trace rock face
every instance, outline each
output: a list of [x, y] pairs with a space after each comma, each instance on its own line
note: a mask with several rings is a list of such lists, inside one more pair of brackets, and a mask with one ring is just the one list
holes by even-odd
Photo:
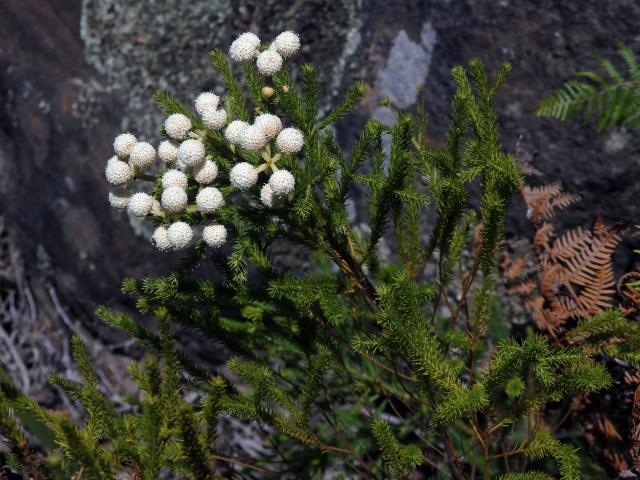
[[[365, 117], [373, 115], [387, 122], [391, 113], [377, 104], [385, 96], [397, 107], [411, 109], [417, 101], [416, 88], [424, 86], [433, 142], [441, 142], [448, 117], [448, 101], [452, 92], [451, 67], [479, 56], [494, 73], [505, 60], [513, 64], [513, 74], [500, 96], [499, 109], [505, 146], [526, 155], [543, 175], [536, 183], [561, 179], [567, 190], [582, 193], [585, 199], [564, 219], [567, 225], [588, 223], [598, 213], [607, 221], [622, 219], [638, 222], [640, 156], [633, 147], [634, 139], [621, 131], [599, 136], [589, 128], [536, 118], [530, 113], [540, 99], [552, 92], [577, 69], [594, 66], [594, 55], [612, 55], [618, 42], [623, 42], [640, 52], [636, 21], [640, 16], [640, 4], [632, 0], [605, 2], [598, 0], [401, 0], [318, 0], [283, 2], [275, 0], [193, 0], [187, 3], [160, 1], [151, 3], [138, 0], [5, 0], [0, 21], [0, 208], [13, 246], [21, 252], [27, 279], [39, 288], [54, 288], [67, 314], [97, 336], [111, 340], [111, 334], [91, 314], [98, 303], [127, 307], [117, 289], [121, 278], [168, 271], [175, 258], [157, 253], [125, 214], [110, 211], [106, 201], [107, 188], [103, 178], [104, 161], [111, 155], [112, 138], [125, 129], [156, 143], [162, 119], [149, 98], [155, 89], [168, 89], [187, 102], [200, 91], [220, 87], [206, 56], [211, 48], [228, 46], [236, 33], [250, 29], [269, 39], [285, 28], [301, 32], [304, 46], [300, 60], [316, 62], [323, 77], [324, 103], [330, 104], [355, 80], [364, 80], [373, 88], [360, 110], [341, 124], [338, 134], [346, 146]], [[510, 234], [527, 233], [527, 221], [517, 200], [508, 221]], [[55, 316], [56, 308], [43, 309]]]

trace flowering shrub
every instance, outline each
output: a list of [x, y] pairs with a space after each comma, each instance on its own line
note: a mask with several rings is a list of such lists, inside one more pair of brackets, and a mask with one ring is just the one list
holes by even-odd
[[[561, 347], [532, 330], [511, 333], [496, 311], [494, 282], [505, 213], [511, 196], [521, 185], [520, 165], [501, 148], [494, 98], [510, 70], [506, 65], [490, 83], [479, 60], [452, 70], [455, 86], [446, 144], [439, 149], [427, 143], [425, 114], [396, 112], [393, 126], [368, 119], [347, 156], [330, 128], [362, 99], [367, 89], [358, 83], [335, 108], [321, 115], [315, 67], [302, 65], [297, 88], [288, 63], [301, 46], [298, 35], [285, 31], [267, 46], [254, 33], [243, 33], [231, 44], [229, 55], [244, 75], [242, 86], [225, 54], [214, 50], [210, 58], [226, 84], [224, 99], [211, 91], [198, 94], [193, 111], [162, 91], [155, 96], [167, 115], [158, 149], [128, 133], [117, 136], [104, 174], [111, 185], [110, 204], [156, 223], [153, 243], [161, 250], [185, 249], [186, 261], [168, 276], [124, 280], [122, 292], [135, 298], [138, 311], [158, 319], [154, 330], [135, 317], [100, 307], [98, 316], [136, 338], [152, 355], [143, 365], [134, 364], [129, 370], [144, 394], [132, 399], [128, 413], [121, 413], [102, 396], [90, 359], [77, 339], [73, 348], [84, 380], [51, 379], [87, 407], [86, 425], [78, 426], [62, 415], [47, 411], [5, 384], [0, 391], [0, 424], [11, 446], [12, 461], [36, 479], [46, 466], [31, 451], [12, 415], [29, 410], [49, 425], [66, 457], [54, 468], [83, 479], [156, 479], [168, 474], [197, 479], [232, 478], [471, 478], [515, 480], [578, 479], [582, 468], [573, 438], [561, 442], [556, 435], [575, 396], [608, 388], [611, 378], [600, 359], [605, 354], [583, 342]], [[173, 324], [226, 347], [233, 356], [219, 373], [204, 370], [174, 341]], [[616, 330], [611, 332], [602, 321], [591, 322], [601, 343], [616, 342], [615, 353], [637, 362], [638, 329], [614, 310]], [[219, 422], [227, 417], [247, 424], [261, 448], [250, 452], [220, 440]], [[285, 242], [308, 253], [308, 267], [283, 268], [275, 247]], [[349, 216], [350, 197], [356, 189], [367, 196], [367, 225], [353, 225]], [[217, 280], [194, 278], [190, 274], [207, 260], [218, 269]], [[433, 210], [436, 219], [427, 230], [425, 209]], [[393, 244], [393, 255], [383, 255], [382, 242]], [[479, 192], [479, 206], [474, 209], [470, 192]], [[149, 182], [146, 191], [133, 191], [142, 182]], [[627, 338], [615, 337], [621, 329], [630, 332]]]

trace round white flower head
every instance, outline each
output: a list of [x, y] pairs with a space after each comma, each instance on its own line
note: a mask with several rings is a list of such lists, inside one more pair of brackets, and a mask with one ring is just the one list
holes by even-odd
[[172, 246], [177, 249], [182, 249], [188, 247], [193, 237], [193, 231], [190, 225], [184, 222], [179, 221], [169, 226], [168, 231], [168, 239]]
[[190, 168], [188, 166], [184, 164], [185, 163], [178, 159], [176, 162], [175, 167], [175, 168], [181, 171], [186, 171]]
[[269, 184], [275, 195], [282, 197], [287, 195], [293, 191], [295, 187], [295, 179], [293, 175], [288, 171], [281, 168], [272, 174], [269, 180]]
[[129, 200], [128, 207], [128, 211], [135, 216], [140, 217], [144, 217], [148, 215], [153, 205], [153, 197], [145, 193], [140, 192], [132, 195]]
[[210, 160], [206, 160], [202, 164], [195, 167], [193, 171], [194, 178], [198, 183], [203, 184], [207, 184], [212, 183], [215, 179], [218, 173], [218, 167], [216, 163]]
[[205, 110], [214, 110], [218, 108], [220, 98], [212, 92], [203, 92], [196, 98], [195, 102], [195, 108], [198, 114], [202, 116]]
[[129, 133], [124, 133], [115, 137], [113, 145], [116, 155], [120, 157], [125, 157], [129, 155], [133, 147], [137, 142], [137, 140], [135, 136]]
[[281, 69], [283, 62], [282, 56], [276, 51], [272, 50], [265, 50], [259, 54], [257, 60], [256, 65], [258, 70], [262, 75], [267, 76], [271, 76], [277, 73]]
[[185, 138], [192, 127], [191, 121], [183, 114], [176, 113], [169, 116], [165, 121], [164, 127], [167, 134], [171, 139], [181, 140]]
[[225, 137], [230, 143], [235, 144], [240, 144], [240, 136], [242, 132], [245, 128], [249, 127], [249, 124], [243, 121], [237, 120], [233, 120], [227, 127], [224, 133]]
[[245, 149], [251, 151], [256, 151], [261, 150], [265, 146], [267, 142], [267, 138], [265, 133], [263, 129], [255, 125], [251, 125], [242, 130], [240, 137], [240, 146]]
[[168, 164], [174, 163], [177, 159], [177, 155], [178, 149], [171, 141], [166, 140], [161, 142], [158, 148], [158, 154], [159, 158]]
[[227, 118], [227, 112], [223, 109], [205, 109], [201, 114], [202, 119], [205, 126], [210, 129], [214, 130], [218, 130], [224, 126], [226, 122]]
[[139, 168], [145, 168], [151, 166], [155, 160], [156, 152], [153, 146], [146, 142], [139, 142], [135, 144], [130, 153], [130, 160], [133, 165]]
[[285, 58], [290, 57], [297, 53], [300, 47], [300, 40], [299, 36], [294, 32], [290, 31], [286, 31], [279, 34], [276, 38], [273, 43], [277, 52]]
[[122, 193], [110, 192], [108, 196], [109, 202], [112, 208], [123, 209], [127, 208], [131, 196], [128, 192]]
[[258, 174], [254, 166], [246, 162], [240, 162], [234, 166], [230, 172], [230, 179], [231, 183], [241, 190], [246, 190], [254, 186], [257, 182], [258, 178]]
[[171, 249], [172, 245], [169, 240], [168, 233], [168, 229], [164, 226], [158, 226], [155, 230], [152, 236], [152, 243], [158, 250], [163, 251], [167, 251]]
[[202, 236], [204, 241], [211, 247], [218, 248], [222, 246], [226, 243], [227, 237], [227, 230], [223, 225], [217, 224], [209, 225], [204, 227]]
[[186, 175], [182, 171], [175, 169], [170, 169], [165, 172], [162, 177], [162, 186], [164, 190], [170, 187], [175, 187], [186, 188], [188, 184], [188, 180]]
[[275, 138], [282, 129], [282, 123], [280, 119], [275, 115], [267, 113], [256, 116], [254, 125], [262, 129], [269, 140]]
[[276, 205], [278, 199], [275, 195], [270, 185], [267, 183], [261, 188], [260, 197], [261, 202], [267, 207], [272, 208]]
[[257, 52], [257, 50], [260, 44], [260, 39], [254, 34], [250, 32], [245, 32], [239, 36], [232, 42], [229, 52], [230, 57], [237, 62], [241, 62], [250, 60], [254, 58]]
[[201, 141], [193, 139], [188, 139], [181, 143], [178, 149], [178, 159], [184, 163], [188, 168], [202, 163], [205, 157], [205, 149], [204, 145]]
[[204, 213], [212, 213], [216, 211], [224, 205], [224, 199], [221, 192], [217, 188], [213, 187], [204, 187], [198, 194], [196, 198], [196, 204], [199, 210]]
[[186, 206], [188, 202], [187, 192], [184, 189], [177, 186], [173, 186], [168, 188], [164, 190], [162, 194], [161, 201], [162, 206], [166, 211], [173, 212], [179, 212], [183, 210]]
[[300, 151], [304, 144], [304, 138], [302, 132], [295, 128], [286, 128], [279, 133], [276, 140], [276, 144], [279, 151], [286, 154], [294, 154]]
[[119, 186], [128, 183], [133, 177], [133, 173], [131, 168], [128, 163], [121, 161], [116, 157], [112, 157], [107, 163], [105, 170], [105, 176], [108, 183], [112, 185]]

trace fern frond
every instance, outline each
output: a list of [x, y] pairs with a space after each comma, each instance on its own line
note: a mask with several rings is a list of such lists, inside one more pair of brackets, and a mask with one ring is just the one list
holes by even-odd
[[617, 126], [627, 126], [633, 129], [640, 129], [640, 71], [637, 58], [633, 52], [626, 46], [619, 46], [618, 51], [626, 66], [626, 72], [622, 73], [609, 59], [603, 58], [596, 59], [601, 70], [608, 75], [606, 79], [594, 71], [579, 72], [577, 75], [586, 81], [572, 80], [565, 82], [562, 88], [540, 102], [535, 112], [539, 116], [555, 118], [564, 121], [570, 121], [582, 117], [586, 123], [594, 120], [599, 131], [607, 130]]

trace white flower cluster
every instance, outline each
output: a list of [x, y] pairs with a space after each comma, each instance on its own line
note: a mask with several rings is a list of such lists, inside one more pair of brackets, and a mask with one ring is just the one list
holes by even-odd
[[[218, 178], [218, 166], [207, 150], [207, 139], [211, 132], [224, 129], [224, 135], [232, 153], [258, 152], [265, 163], [255, 166], [245, 161], [238, 161], [229, 172], [229, 182], [243, 192], [257, 185], [261, 173], [271, 173], [268, 180], [260, 189], [260, 201], [269, 208], [278, 207], [295, 190], [295, 178], [290, 172], [275, 165], [283, 155], [292, 155], [300, 152], [304, 145], [304, 134], [294, 127], [284, 128], [280, 117], [270, 113], [257, 114], [252, 125], [240, 120], [228, 121], [227, 111], [221, 107], [221, 98], [212, 92], [202, 92], [195, 100], [195, 109], [202, 121], [203, 130], [195, 128], [189, 117], [181, 113], [169, 114], [164, 123], [164, 131], [168, 139], [161, 142], [156, 150], [150, 143], [138, 141], [134, 135], [126, 133], [117, 136], [113, 144], [115, 155], [106, 162], [105, 175], [110, 186], [109, 201], [114, 208], [126, 209], [136, 217], [154, 216], [160, 224], [153, 233], [152, 242], [160, 251], [183, 249], [193, 244], [194, 238], [200, 236], [205, 243], [214, 248], [222, 247], [227, 241], [227, 231], [224, 225], [214, 222], [212, 217], [225, 205], [223, 192], [211, 184]], [[283, 60], [295, 54], [301, 45], [298, 35], [292, 32], [282, 32], [268, 48], [260, 51], [260, 39], [252, 33], [243, 33], [231, 44], [230, 57], [236, 61], [256, 60], [258, 70], [265, 76], [273, 75], [281, 68]], [[152, 182], [156, 187], [151, 194], [140, 191], [134, 192], [133, 187], [136, 180]], [[157, 155], [164, 164], [159, 174], [149, 174]], [[193, 222], [205, 224], [195, 233]]]
[[243, 62], [255, 60], [258, 71], [265, 76], [274, 76], [282, 67], [284, 60], [291, 57], [297, 53], [300, 47], [300, 41], [299, 37], [295, 32], [289, 31], [285, 31], [278, 35], [268, 48], [260, 50], [261, 42], [259, 38], [255, 34], [248, 32], [241, 34], [232, 44], [229, 51], [230, 57], [237, 62]]
[[[209, 185], [218, 177], [218, 167], [211, 157], [207, 155], [205, 145], [202, 140], [202, 135], [192, 131], [191, 121], [185, 115], [177, 113], [169, 116], [165, 122], [165, 132], [173, 141], [163, 141], [159, 148], [159, 154], [169, 167], [161, 177], [162, 192], [160, 203], [162, 211], [181, 219], [181, 214], [188, 214], [198, 211], [204, 216], [215, 213], [225, 204], [221, 190]], [[161, 250], [182, 249], [190, 246], [195, 236], [193, 227], [182, 219], [172, 223], [167, 227], [163, 225], [157, 227], [152, 238], [153, 243]], [[227, 118], [226, 111], [220, 107], [220, 98], [212, 92], [203, 92], [195, 100], [195, 108], [207, 129], [217, 130], [223, 127]], [[216, 248], [221, 247], [226, 241], [226, 228], [222, 225], [213, 224], [205, 226], [202, 237], [207, 244]], [[218, 230], [224, 230], [224, 239], [210, 242], [210, 235], [203, 234], [210, 227], [214, 227]], [[195, 194], [195, 202], [190, 204], [189, 194]], [[173, 142], [182, 140], [179, 144]]]
[[[183, 220], [183, 215], [199, 211], [204, 218], [220, 209], [225, 203], [221, 191], [211, 185], [218, 175], [218, 166], [207, 154], [201, 136], [195, 133], [190, 119], [181, 113], [169, 115], [164, 124], [165, 132], [170, 139], [160, 143], [157, 154], [167, 167], [159, 178], [162, 191], [158, 199], [145, 192], [131, 193], [135, 179], [155, 181], [157, 177], [145, 174], [143, 170], [153, 166], [156, 155], [155, 147], [145, 142], [140, 142], [130, 133], [120, 134], [114, 141], [115, 156], [108, 160], [104, 175], [113, 187], [108, 199], [114, 208], [127, 209], [133, 215], [139, 217], [154, 216], [169, 224], [156, 227], [151, 241], [161, 251], [187, 248], [195, 237], [193, 227]], [[210, 129], [220, 129], [226, 122], [226, 111], [219, 108], [219, 97], [209, 91], [199, 95], [195, 102], [196, 110], [201, 116], [206, 127]], [[205, 226], [202, 237], [207, 244], [217, 249], [226, 243], [226, 228], [222, 225], [212, 223]]]
[[[289, 195], [295, 189], [295, 177], [288, 171], [277, 167], [276, 162], [285, 154], [296, 154], [304, 147], [304, 137], [301, 131], [295, 128], [283, 128], [281, 119], [275, 115], [268, 113], [257, 115], [252, 125], [242, 121], [232, 121], [223, 132], [228, 142], [246, 150], [261, 153], [261, 158], [266, 162], [256, 168], [248, 162], [240, 162], [233, 167], [230, 173], [230, 182], [242, 191], [252, 188], [258, 182], [259, 174], [269, 170], [273, 172], [268, 183], [262, 187], [260, 198], [264, 205], [271, 208], [278, 205], [279, 201]], [[272, 156], [270, 141], [274, 140], [278, 153]]]

